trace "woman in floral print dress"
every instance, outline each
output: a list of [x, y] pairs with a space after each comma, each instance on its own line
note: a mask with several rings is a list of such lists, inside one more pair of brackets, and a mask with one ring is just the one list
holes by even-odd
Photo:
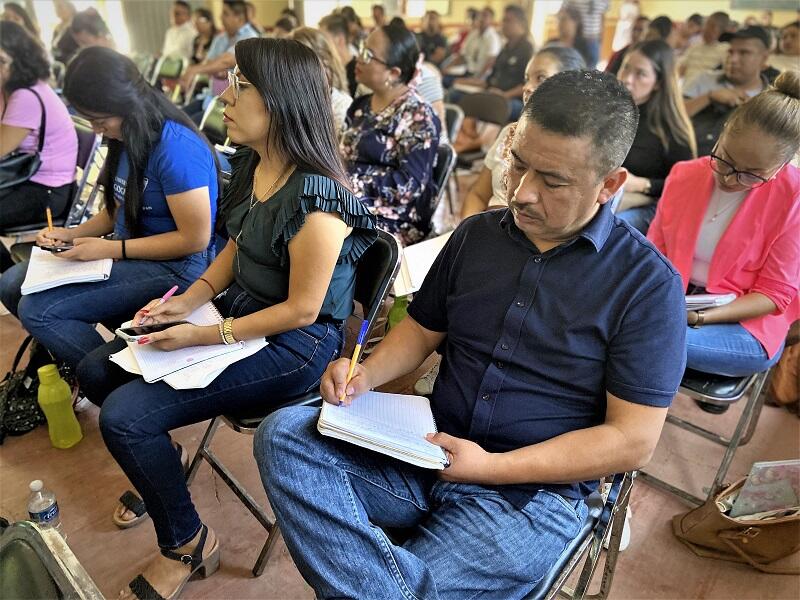
[[356, 80], [371, 89], [373, 93], [357, 99], [348, 111], [349, 126], [342, 135], [341, 151], [355, 194], [366, 202], [377, 217], [379, 226], [396, 236], [404, 246], [423, 240], [428, 235], [437, 191], [433, 176], [441, 124], [430, 107], [409, 85], [415, 74], [419, 57], [419, 50], [414, 35], [401, 25], [394, 24], [378, 28], [370, 34], [360, 49], [356, 69]]

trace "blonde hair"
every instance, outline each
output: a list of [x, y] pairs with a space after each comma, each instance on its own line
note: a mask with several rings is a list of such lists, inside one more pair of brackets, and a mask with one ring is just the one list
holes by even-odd
[[778, 76], [771, 87], [746, 102], [734, 110], [725, 125], [725, 130], [740, 130], [749, 126], [756, 126], [765, 133], [775, 138], [784, 160], [791, 160], [797, 153], [800, 148], [800, 70], [787, 70]]
[[320, 59], [326, 72], [329, 84], [333, 88], [346, 92], [348, 88], [344, 69], [341, 61], [336, 51], [327, 36], [320, 30], [309, 27], [301, 27], [292, 31], [289, 37], [294, 40], [308, 47], [314, 51]]

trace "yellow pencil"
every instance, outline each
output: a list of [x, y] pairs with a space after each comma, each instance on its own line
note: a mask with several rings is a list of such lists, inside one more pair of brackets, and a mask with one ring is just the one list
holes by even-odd
[[369, 327], [369, 320], [364, 320], [355, 346], [348, 373], [346, 380], [344, 389], [339, 399], [341, 405], [343, 402], [347, 392], [346, 391], [351, 380], [360, 355], [360, 352], [364, 343]]
[[53, 231], [53, 225], [52, 214], [51, 210], [48, 206], [46, 209], [46, 214], [48, 225], [48, 231], [51, 232]]

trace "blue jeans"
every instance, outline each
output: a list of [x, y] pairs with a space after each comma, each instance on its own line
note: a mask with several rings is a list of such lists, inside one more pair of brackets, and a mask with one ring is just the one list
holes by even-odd
[[[255, 436], [254, 451], [266, 491], [294, 563], [320, 598], [392, 598], [421, 599], [508, 598], [524, 596], [548, 571], [578, 531], [588, 509], [582, 500], [573, 501], [542, 490], [521, 510], [512, 505], [497, 491], [477, 485], [441, 482], [432, 470], [421, 469], [319, 434], [316, 429], [318, 408], [294, 407], [279, 410], [262, 423]], [[382, 528], [412, 528], [411, 537], [399, 546], [388, 537]]]
[[[121, 339], [103, 346], [86, 357], [78, 366], [78, 377], [82, 388], [92, 402], [101, 405], [100, 427], [106, 446], [144, 501], [156, 531], [159, 547], [173, 548], [183, 545], [194, 537], [202, 525], [186, 484], [182, 465], [169, 436], [169, 431], [228, 413], [256, 409], [268, 409], [318, 386], [321, 375], [330, 361], [338, 357], [341, 350], [343, 335], [341, 326], [331, 323], [316, 323], [302, 329], [293, 330], [267, 338], [270, 344], [257, 353], [230, 366], [205, 389], [175, 390], [163, 382], [147, 383], [139, 377], [124, 372], [108, 360], [108, 356], [122, 348]], [[222, 313], [234, 317], [250, 314], [258, 303], [239, 289], [230, 289], [223, 301]]]
[[28, 267], [28, 262], [19, 263], [4, 273], [0, 279], [0, 298], [8, 310], [19, 318], [24, 328], [60, 361], [73, 368], [90, 352], [103, 345], [104, 341], [94, 327], [98, 322], [114, 327], [132, 318], [135, 312], [151, 300], [162, 295], [173, 285], [178, 285], [181, 292], [190, 286], [205, 270], [210, 262], [205, 251], [179, 260], [167, 261], [129, 260], [115, 261], [109, 279], [105, 281], [61, 286], [26, 296], [21, 296], [21, 289]]
[[770, 359], [763, 347], [744, 327], [737, 323], [704, 325], [698, 329], [687, 327], [687, 367], [698, 371], [734, 377], [742, 377], [766, 370], [772, 366], [779, 360], [782, 349]]
[[633, 227], [646, 236], [649, 227], [655, 216], [657, 207], [657, 203], [655, 201], [650, 204], [643, 206], [631, 208], [618, 213], [616, 216], [622, 220], [627, 222]]
[[586, 39], [587, 59], [587, 69], [595, 69], [600, 57], [600, 44], [601, 44], [599, 39]]

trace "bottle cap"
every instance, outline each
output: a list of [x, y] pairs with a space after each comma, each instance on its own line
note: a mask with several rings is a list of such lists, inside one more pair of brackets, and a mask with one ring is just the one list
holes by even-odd
[[34, 492], [38, 492], [42, 490], [43, 488], [43, 482], [40, 480], [35, 480], [30, 482], [29, 487], [30, 491]]
[[49, 364], [36, 369], [40, 380], [51, 380], [59, 377], [59, 373], [55, 364]]

